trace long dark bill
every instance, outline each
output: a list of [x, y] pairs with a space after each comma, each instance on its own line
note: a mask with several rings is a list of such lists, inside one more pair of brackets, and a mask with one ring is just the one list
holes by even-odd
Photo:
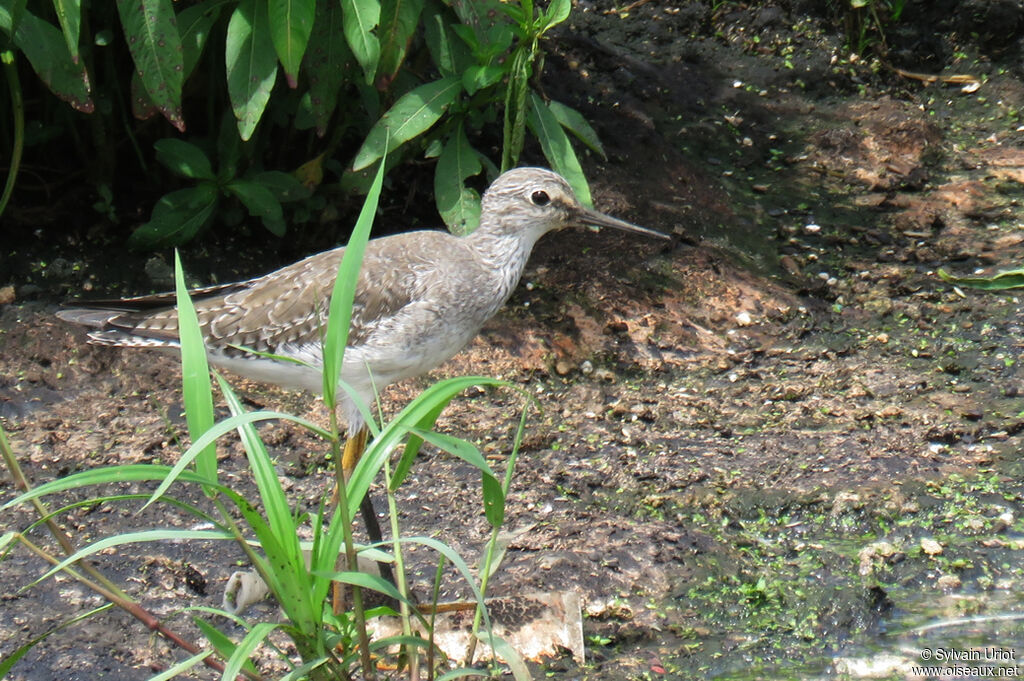
[[671, 240], [670, 236], [659, 231], [639, 226], [604, 214], [593, 210], [586, 209], [582, 209], [578, 217], [578, 223], [585, 225], [589, 225], [599, 227], [607, 227], [623, 231], [646, 235], [647, 236], [664, 240]]

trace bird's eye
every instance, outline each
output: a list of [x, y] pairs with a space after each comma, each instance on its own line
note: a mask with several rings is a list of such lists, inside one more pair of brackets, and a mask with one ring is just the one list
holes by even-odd
[[531, 200], [534, 205], [539, 206], [547, 206], [550, 202], [550, 197], [546, 192], [538, 190], [533, 192], [531, 196]]

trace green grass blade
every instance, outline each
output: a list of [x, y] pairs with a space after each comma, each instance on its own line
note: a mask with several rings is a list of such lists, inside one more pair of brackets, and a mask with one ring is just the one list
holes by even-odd
[[[194, 443], [215, 424], [209, 369], [202, 332], [185, 283], [179, 253], [175, 250], [175, 281], [182, 368], [182, 380], [184, 404], [190, 437]], [[216, 445], [212, 443], [198, 452], [195, 460], [197, 472], [203, 477], [217, 481]]]
[[993, 291], [1024, 288], [1024, 268], [1002, 271], [990, 276], [958, 277], [951, 274], [940, 268], [937, 273], [943, 280], [951, 284], [983, 290]]
[[[331, 434], [310, 421], [293, 415], [280, 412], [258, 411], [233, 416], [216, 423], [191, 445], [179, 459], [175, 466], [169, 469], [163, 481], [150, 498], [146, 505], [152, 503], [166, 492], [172, 483], [183, 475], [185, 469], [204, 448], [217, 439], [247, 423], [253, 423], [269, 420], [286, 420], [294, 422], [328, 440], [332, 438]], [[200, 476], [198, 481], [204, 482], [208, 480]]]
[[222, 681], [233, 681], [243, 667], [249, 660], [249, 656], [279, 625], [275, 623], [265, 622], [254, 625], [236, 647], [233, 653], [226, 663], [221, 677]]
[[201, 663], [215, 651], [212, 650], [204, 650], [168, 668], [155, 676], [151, 677], [146, 681], [167, 681], [178, 676]]
[[83, 548], [61, 561], [42, 576], [32, 582], [30, 586], [41, 582], [74, 563], [105, 549], [132, 543], [138, 543], [169, 540], [232, 540], [236, 538], [229, 532], [221, 530], [183, 530], [162, 529], [125, 533], [100, 540]]
[[354, 516], [371, 483], [383, 465], [385, 459], [390, 453], [413, 428], [430, 428], [433, 424], [424, 422], [424, 417], [435, 412], [440, 413], [437, 405], [445, 405], [461, 392], [472, 386], [496, 386], [515, 387], [510, 383], [496, 379], [476, 376], [449, 378], [432, 385], [402, 410], [400, 414], [383, 429], [380, 435], [371, 442], [354, 470], [347, 489], [347, 493], [350, 512]]
[[477, 447], [468, 441], [445, 434], [414, 428], [412, 433], [433, 445], [459, 458], [480, 470], [482, 479], [482, 489], [485, 514], [492, 527], [497, 527], [501, 525], [504, 519], [505, 497], [501, 484]]
[[[163, 480], [173, 471], [172, 467], [152, 464], [130, 464], [132, 465], [108, 467], [84, 471], [63, 477], [40, 485], [0, 506], [1, 511], [37, 498], [66, 491], [95, 485], [142, 481]], [[177, 478], [183, 481], [218, 487], [222, 492], [225, 488], [191, 471], [181, 471]]]
[[[242, 497], [234, 497], [241, 511], [252, 527], [266, 555], [272, 578], [268, 582], [285, 611], [295, 624], [307, 634], [315, 631], [315, 613], [317, 608], [310, 599], [311, 589], [293, 515], [271, 459], [251, 422], [239, 426], [238, 431], [247, 454], [251, 470], [261, 498], [268, 523]], [[242, 415], [243, 408], [237, 396], [223, 378], [217, 374], [218, 383], [234, 416]]]
[[352, 308], [363, 258], [381, 192], [385, 165], [382, 161], [363, 204], [353, 232], [345, 249], [331, 295], [326, 334], [324, 341], [324, 399], [329, 409], [334, 410], [337, 404], [336, 393], [344, 352], [348, 338]]
[[506, 663], [511, 671], [515, 681], [532, 681], [532, 677], [521, 655], [508, 643], [503, 639], [492, 634], [488, 631], [477, 634], [478, 639], [491, 646], [496, 655], [500, 656]]

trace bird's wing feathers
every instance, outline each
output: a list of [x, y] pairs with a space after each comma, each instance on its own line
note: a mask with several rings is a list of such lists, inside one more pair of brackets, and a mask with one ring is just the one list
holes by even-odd
[[[317, 254], [267, 275], [242, 282], [207, 287], [190, 291], [198, 318], [209, 345], [227, 346], [236, 345], [267, 352], [292, 344], [319, 343], [326, 320], [328, 306], [344, 247]], [[349, 339], [350, 345], [364, 342], [422, 293], [424, 273], [434, 267], [425, 255], [430, 249], [427, 242], [438, 233], [414, 232], [375, 239], [368, 243], [354, 301]], [[175, 342], [178, 336], [178, 317], [172, 293], [133, 298], [83, 303], [88, 309], [62, 311], [59, 315], [67, 321], [153, 340]]]

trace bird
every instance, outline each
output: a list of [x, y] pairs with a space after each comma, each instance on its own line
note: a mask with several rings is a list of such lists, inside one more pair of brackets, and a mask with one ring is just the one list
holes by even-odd
[[[368, 430], [357, 400], [367, 406], [386, 385], [425, 373], [450, 359], [473, 339], [484, 325], [507, 301], [518, 284], [535, 243], [546, 233], [571, 226], [607, 227], [669, 241], [667, 234], [620, 220], [583, 206], [564, 177], [545, 168], [521, 167], [502, 173], [482, 195], [479, 227], [463, 237], [439, 230], [412, 231], [374, 238], [367, 243], [354, 298], [348, 340], [339, 377], [353, 390], [339, 400], [348, 435], [342, 465], [347, 479], [365, 447]], [[321, 334], [326, 325], [329, 300], [344, 251], [343, 245], [314, 255], [260, 277], [190, 291], [211, 364], [257, 382], [318, 394], [322, 389], [323, 348]], [[178, 350], [178, 316], [172, 293], [115, 300], [87, 302], [56, 313], [63, 321], [92, 328], [87, 335], [91, 345]], [[362, 511], [366, 524], [376, 523], [371, 503], [366, 495]], [[283, 361], [270, 355], [299, 361]]]

